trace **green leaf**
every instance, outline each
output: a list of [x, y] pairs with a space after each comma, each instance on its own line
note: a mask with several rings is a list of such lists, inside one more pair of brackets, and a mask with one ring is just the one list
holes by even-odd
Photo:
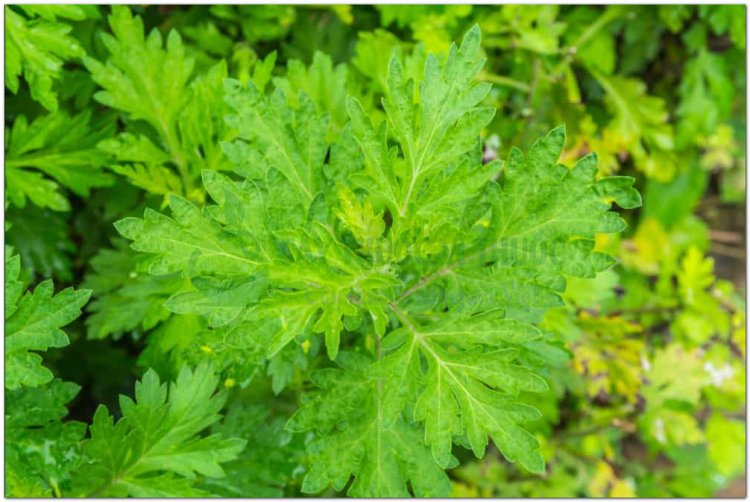
[[274, 77], [273, 81], [275, 86], [283, 91], [291, 106], [296, 107], [300, 105], [298, 101], [301, 93], [310, 98], [319, 113], [327, 113], [330, 119], [328, 138], [330, 142], [339, 136], [341, 129], [347, 121], [346, 104], [346, 94], [343, 90], [348, 89], [347, 80], [348, 75], [347, 68], [343, 63], [334, 66], [330, 56], [316, 51], [311, 65], [307, 68], [298, 60], [292, 60], [288, 62], [285, 77]]
[[356, 476], [347, 493], [353, 497], [408, 497], [407, 482], [411, 485], [414, 495], [422, 497], [446, 497], [450, 488], [448, 478], [432, 460], [417, 430], [406, 422], [398, 421], [386, 427], [383, 421], [383, 414], [379, 412], [383, 387], [376, 379], [369, 378], [365, 372], [367, 361], [353, 354], [341, 353], [339, 359], [349, 371], [326, 369], [316, 374], [313, 379], [323, 390], [309, 397], [309, 404], [293, 415], [286, 427], [293, 431], [319, 430], [324, 434], [309, 446], [310, 466], [302, 487], [304, 493], [318, 493], [329, 485], [340, 491], [345, 487], [352, 473]]
[[[621, 15], [613, 25], [622, 29], [621, 35], [623, 43], [618, 49], [617, 53], [619, 57], [617, 63], [618, 73], [626, 75], [635, 75], [642, 74], [654, 61], [661, 51], [662, 47], [661, 39], [666, 28], [665, 23], [658, 16], [652, 14], [652, 7], [647, 6], [631, 7], [618, 6], [612, 5], [610, 9], [619, 8]], [[679, 11], [681, 7], [691, 8], [693, 6], [670, 6], [672, 10]], [[639, 22], [631, 22], [631, 16], [635, 16]], [[678, 11], [676, 18], [680, 15]]]
[[221, 148], [221, 142], [234, 138], [235, 133], [227, 127], [224, 118], [229, 111], [223, 97], [223, 85], [228, 73], [226, 62], [222, 60], [195, 78], [188, 87], [189, 95], [187, 103], [180, 113], [178, 119], [178, 127], [180, 139], [180, 147], [191, 168], [191, 174], [197, 178], [205, 170], [220, 170], [229, 169], [233, 166], [228, 161]]
[[[475, 26], [465, 37], [460, 48], [452, 47], [444, 66], [440, 65], [436, 56], [427, 56], [424, 82], [416, 89], [414, 82], [405, 80], [404, 70], [398, 58], [392, 57], [389, 65], [387, 97], [383, 104], [387, 114], [390, 132], [400, 145], [403, 163], [384, 155], [379, 145], [387, 131], [382, 126], [378, 133], [371, 127], [362, 107], [354, 101], [349, 107], [355, 127], [355, 136], [365, 155], [367, 169], [373, 171], [375, 180], [391, 195], [390, 208], [394, 215], [405, 218], [413, 197], [418, 195], [422, 186], [477, 146], [477, 137], [494, 115], [494, 109], [478, 106], [490, 90], [490, 84], [478, 84], [471, 82], [485, 62], [479, 55], [479, 29]], [[412, 107], [413, 96], [419, 92], [419, 103]], [[396, 182], [396, 176], [402, 179], [401, 183]]]
[[676, 111], [679, 118], [678, 127], [678, 140], [682, 145], [691, 142], [700, 144], [706, 136], [714, 132], [721, 123], [728, 119], [732, 111], [732, 105], [736, 95], [735, 87], [730, 77], [726, 59], [705, 49], [700, 49], [696, 55], [686, 62], [679, 90], [681, 99]]
[[19, 279], [21, 268], [20, 256], [13, 254], [13, 248], [6, 245], [5, 252], [5, 269], [4, 310], [6, 319], [14, 314], [18, 307], [18, 302], [23, 292], [23, 284]]
[[43, 386], [37, 387], [23, 387], [6, 392], [6, 432], [5, 450], [7, 466], [6, 477], [9, 481], [6, 487], [6, 495], [16, 497], [42, 496], [44, 497], [61, 496], [61, 487], [67, 484], [79, 460], [78, 442], [83, 438], [85, 431], [85, 424], [73, 421], [61, 421], [68, 413], [67, 405], [76, 395], [80, 389], [78, 385], [56, 379]]
[[44, 177], [41, 173], [19, 169], [9, 169], [6, 173], [7, 195], [14, 204], [19, 207], [25, 207], [27, 198], [40, 207], [48, 207], [56, 211], [70, 211], [70, 204], [66, 197], [58, 191], [59, 185], [52, 181]]
[[719, 414], [713, 413], [709, 419], [706, 428], [709, 455], [722, 475], [728, 478], [732, 478], [742, 473], [745, 467], [744, 451], [743, 447], [746, 443], [746, 428], [743, 421], [729, 419]]
[[693, 164], [685, 171], [677, 174], [669, 183], [661, 183], [655, 180], [649, 180], [644, 195], [645, 204], [643, 209], [644, 213], [643, 218], [655, 218], [668, 228], [679, 222], [692, 213], [699, 202], [708, 184], [709, 174], [697, 164]]
[[220, 411], [225, 401], [225, 394], [215, 392], [219, 379], [208, 366], [202, 365], [192, 371], [184, 367], [175, 382], [168, 385], [160, 382], [158, 375], [152, 370], [147, 371], [141, 381], [136, 383], [134, 400], [121, 395], [120, 404], [122, 418], [115, 422], [104, 405], [98, 408], [90, 428], [91, 437], [82, 444], [86, 460], [77, 473], [74, 480], [75, 493], [84, 496], [146, 497], [205, 496], [205, 492], [195, 488], [196, 476], [221, 477], [225, 474], [220, 464], [234, 459], [245, 446], [245, 441], [215, 434], [204, 437], [198, 435], [221, 418]]
[[677, 161], [674, 153], [675, 145], [673, 129], [668, 122], [668, 114], [664, 100], [647, 94], [645, 84], [639, 80], [617, 76], [608, 76], [594, 72], [595, 77], [606, 92], [605, 102], [613, 117], [606, 130], [610, 136], [609, 142], [629, 152], [633, 157], [636, 168], [648, 176], [663, 182], [669, 181], [678, 170]]
[[78, 394], [80, 387], [76, 384], [55, 379], [46, 385], [39, 387], [25, 387], [9, 392], [9, 409], [14, 410], [5, 425], [11, 429], [41, 426], [60, 420], [68, 414], [67, 404]]
[[37, 16], [49, 21], [56, 21], [57, 18], [63, 18], [77, 21], [81, 21], [87, 19], [100, 19], [100, 15], [97, 6], [93, 5], [20, 5], [19, 8], [23, 10], [28, 16]]
[[174, 213], [175, 219], [169, 218], [153, 210], [146, 210], [143, 220], [127, 218], [116, 223], [117, 230], [128, 239], [136, 241], [131, 247], [137, 251], [160, 254], [159, 259], [150, 263], [149, 272], [159, 274], [166, 274], [190, 269], [199, 274], [204, 271], [216, 274], [244, 274], [251, 273], [257, 268], [257, 263], [242, 246], [239, 238], [223, 231], [215, 225], [206, 211], [202, 211], [187, 200], [176, 196], [170, 196], [169, 204]]
[[265, 404], [245, 405], [237, 403], [230, 407], [223, 421], [214, 425], [212, 432], [219, 433], [229, 437], [242, 437], [248, 441], [248, 445], [240, 454], [237, 459], [222, 465], [227, 475], [222, 478], [208, 478], [205, 483], [211, 492], [227, 497], [283, 497], [286, 488], [291, 482], [304, 450], [303, 438], [292, 434], [284, 429], [285, 419], [274, 415]]
[[[384, 378], [383, 414], [388, 417], [397, 416], [406, 405], [419, 395], [414, 408], [414, 418], [425, 423], [425, 439], [431, 447], [435, 461], [445, 468], [450, 462], [453, 436], [467, 435], [474, 453], [480, 458], [484, 455], [488, 433], [510, 461], [518, 461], [531, 472], [543, 472], [544, 464], [536, 439], [517, 424], [541, 417], [536, 409], [515, 403], [513, 398], [521, 391], [540, 392], [548, 389], [544, 380], [515, 361], [519, 351], [512, 345], [538, 338], [541, 334], [532, 326], [492, 316], [484, 316], [446, 321], [423, 328], [412, 323], [402, 311], [398, 316], [405, 325], [407, 336], [401, 331], [396, 331], [384, 337], [383, 344], [385, 350], [395, 345], [399, 346], [373, 366], [375, 374]], [[420, 359], [427, 361], [427, 371], [422, 371]]]
[[21, 15], [10, 6], [6, 6], [4, 10], [5, 14], [5, 86], [14, 94], [18, 93], [20, 82], [19, 78], [22, 74], [29, 86], [31, 97], [51, 112], [57, 111], [58, 105], [57, 96], [52, 84], [61, 78], [64, 63], [84, 56], [85, 52], [79, 42], [69, 34], [72, 29], [70, 25], [55, 20], [56, 16], [79, 20], [91, 13], [90, 7], [68, 6], [23, 6], [28, 18]]
[[39, 207], [46, 207], [58, 211], [67, 211], [71, 208], [68, 201], [59, 191], [60, 186], [68, 188], [80, 196], [88, 196], [91, 188], [111, 185], [111, 176], [102, 170], [110, 157], [96, 147], [98, 142], [113, 135], [115, 126], [113, 116], [107, 115], [92, 121], [92, 113], [88, 110], [72, 117], [62, 111], [41, 115], [29, 124], [23, 115], [17, 117], [8, 133], [9, 139], [6, 150], [6, 169], [8, 196], [15, 206], [24, 207], [27, 199]]
[[36, 387], [52, 380], [52, 372], [42, 365], [42, 357], [35, 351], [44, 351], [52, 347], [62, 347], [69, 343], [67, 335], [60, 328], [75, 320], [81, 313], [80, 309], [89, 299], [91, 291], [68, 288], [53, 296], [53, 285], [51, 279], [40, 283], [33, 292], [28, 292], [19, 299], [20, 286], [17, 280], [20, 269], [18, 257], [8, 257], [6, 265], [6, 294], [5, 335], [5, 387], [10, 390], [17, 389], [22, 386]]
[[321, 183], [320, 174], [326, 151], [325, 134], [328, 127], [328, 118], [317, 114], [314, 105], [306, 95], [300, 95], [298, 109], [292, 111], [287, 109], [283, 92], [277, 89], [269, 100], [258, 90], [252, 82], [245, 86], [231, 79], [225, 82], [226, 100], [236, 114], [227, 117], [227, 122], [238, 131], [241, 138], [252, 143], [267, 165], [281, 173], [288, 181], [309, 203], [320, 188]]
[[148, 331], [168, 317], [170, 313], [161, 306], [173, 292], [181, 287], [183, 282], [179, 277], [167, 276], [160, 279], [150, 278], [144, 275], [139, 275], [133, 280], [128, 282], [113, 292], [94, 299], [89, 306], [89, 310], [92, 314], [86, 321], [89, 339], [99, 339], [111, 336], [115, 339], [120, 338], [124, 333], [141, 329]]
[[[378, 93], [383, 93], [387, 86], [386, 79], [390, 56], [396, 51], [400, 51], [399, 40], [391, 33], [381, 29], [371, 32], [358, 32], [358, 38], [352, 63], [360, 72], [370, 80], [370, 84]], [[380, 5], [379, 9], [387, 8], [387, 6]]]
[[489, 16], [492, 24], [488, 23], [487, 29], [489, 36], [498, 31], [499, 36], [493, 37], [492, 44], [503, 49], [512, 49], [518, 47], [541, 54], [553, 54], [558, 51], [559, 39], [565, 28], [565, 24], [558, 19], [560, 9], [559, 5], [539, 5], [533, 6], [505, 5], [493, 16]]
[[120, 239], [115, 241], [114, 249], [102, 249], [90, 261], [91, 269], [83, 281], [84, 286], [94, 291], [94, 298], [87, 308], [90, 314], [86, 321], [89, 339], [100, 339], [109, 336], [118, 340], [123, 334], [133, 331], [149, 331], [170, 316], [170, 312], [163, 307], [164, 302], [184, 285], [184, 281], [176, 273], [152, 277], [139, 269], [141, 258]]
[[698, 249], [691, 247], [681, 261], [681, 269], [678, 276], [679, 288], [680, 295], [684, 303], [688, 305], [693, 305], [705, 300], [706, 294], [705, 290], [716, 280], [713, 274], [714, 262], [712, 258], [704, 258]]
[[348, 230], [352, 232], [357, 241], [361, 244], [364, 252], [371, 254], [377, 251], [374, 244], [382, 235], [385, 229], [385, 224], [382, 214], [375, 214], [372, 205], [369, 200], [365, 200], [364, 203], [360, 203], [356, 196], [348, 187], [340, 186], [338, 189], [339, 209], [334, 209], [334, 212]]
[[[146, 38], [141, 17], [133, 17], [128, 8], [123, 6], [113, 6], [112, 13], [108, 18], [114, 36], [102, 32], [101, 38], [110, 55], [105, 65], [89, 57], [83, 59], [94, 80], [105, 89], [94, 96], [98, 101], [110, 107], [125, 111], [135, 119], [145, 120], [166, 137], [177, 132], [169, 129], [175, 126], [178, 114], [187, 98], [186, 87], [193, 70], [193, 61], [186, 56], [179, 34], [175, 30], [169, 33], [164, 51], [162, 37], [158, 29], [152, 30]], [[160, 79], [161, 75], [170, 75], [169, 80]]]
[[686, 350], [678, 345], [671, 345], [658, 351], [653, 360], [652, 367], [646, 375], [649, 382], [643, 393], [650, 406], [657, 407], [668, 401], [683, 401], [697, 406], [700, 396], [701, 388], [708, 384], [706, 372], [701, 365], [700, 357], [696, 350]]
[[[140, 121], [148, 123], [157, 135], [158, 144], [153, 143], [143, 135], [127, 132], [114, 140], [103, 143], [100, 147], [116, 155], [118, 164], [113, 168], [137, 186], [161, 195], [180, 194], [202, 202], [204, 194], [196, 189], [194, 185], [203, 169], [216, 170], [226, 168], [226, 160], [220, 148], [220, 142], [230, 137], [223, 121], [224, 107], [221, 97], [222, 80], [227, 76], [227, 66], [223, 60], [194, 79], [194, 60], [189, 56], [178, 32], [171, 29], [165, 41], [157, 27], [145, 36], [143, 19], [132, 15], [128, 7], [114, 6], [108, 20], [113, 34], [102, 33], [101, 38], [109, 53], [108, 59], [103, 63], [89, 57], [84, 58], [84, 63], [91, 74], [91, 78], [104, 89], [95, 94], [95, 99], [106, 106], [126, 112], [129, 126]], [[170, 75], [169, 81], [162, 79], [163, 75]]]
[[721, 35], [728, 33], [733, 43], [739, 48], [744, 50], [745, 46], [746, 32], [746, 23], [740, 21], [745, 12], [740, 5], [701, 5], [698, 9], [700, 17], [707, 20], [712, 29], [716, 34]]

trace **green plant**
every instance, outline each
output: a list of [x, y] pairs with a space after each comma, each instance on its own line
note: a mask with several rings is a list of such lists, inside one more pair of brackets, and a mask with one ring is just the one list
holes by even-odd
[[[323, 333], [328, 357], [340, 363], [342, 370], [326, 369], [312, 375], [323, 389], [290, 420], [292, 431], [317, 430], [321, 438], [310, 446], [311, 469], [301, 489], [316, 493], [331, 483], [339, 490], [355, 475], [349, 494], [363, 496], [407, 495], [406, 480], [418, 495], [446, 495], [448, 485], [439, 470], [453, 464], [451, 452], [454, 435], [481, 457], [489, 434], [507, 458], [536, 473], [544, 469], [535, 438], [518, 426], [538, 413], [513, 401], [516, 392], [545, 390], [546, 383], [532, 372], [534, 357], [548, 349], [532, 323], [546, 307], [558, 304], [564, 273], [590, 278], [613, 263], [609, 257], [592, 251], [595, 232], [617, 232], [626, 226], [608, 207], [612, 199], [628, 209], [641, 204], [629, 178], [610, 177], [595, 182], [595, 157], [589, 156], [570, 169], [556, 164], [565, 136], [559, 128], [534, 145], [526, 158], [515, 150], [507, 163], [481, 164], [478, 136], [495, 111], [479, 106], [491, 86], [471, 83], [481, 66], [478, 29], [473, 29], [442, 65], [435, 57], [427, 58], [424, 81], [406, 82], [398, 58], [391, 59], [384, 105], [388, 121], [374, 127], [357, 100], [349, 100], [350, 123], [339, 144], [326, 145], [327, 115], [319, 115], [303, 95], [297, 109], [288, 108], [279, 92], [266, 99], [254, 85], [227, 81], [227, 101], [235, 114], [227, 119], [241, 138], [224, 146], [241, 180], [204, 170], [204, 184], [215, 205], [201, 209], [178, 197], [170, 198], [171, 219], [149, 210], [143, 219], [128, 218], [115, 224], [136, 250], [156, 255], [147, 263], [150, 274], [184, 272], [191, 284], [170, 297], [164, 306], [173, 313], [206, 317], [213, 351], [224, 354], [226, 366], [236, 366], [231, 350], [256, 351], [261, 361], [310, 341], [310, 333]], [[429, 456], [414, 423], [424, 427]], [[390, 137], [399, 147], [386, 148]]]
[[744, 71], [731, 71], [744, 56], [744, 28], [735, 6], [432, 6], [240, 6], [149, 7], [7, 6], [6, 215], [6, 363], [6, 495], [111, 497], [446, 496], [713, 496], [744, 471], [745, 300], [728, 278], [725, 254], [738, 255], [737, 229], [725, 226], [724, 210], [743, 202]]
[[66, 407], [79, 391], [79, 385], [55, 379], [36, 352], [67, 345], [70, 341], [60, 328], [74, 320], [89, 297], [91, 291], [67, 289], [52, 297], [53, 283], [47, 280], [22, 297], [23, 287], [19, 279], [20, 259], [8, 248], [5, 266], [6, 330], [5, 375], [7, 426], [6, 454], [8, 483], [6, 490], [9, 496], [44, 496], [53, 495], [162, 497], [201, 496], [209, 493], [194, 488], [196, 474], [212, 477], [222, 476], [221, 462], [233, 460], [245, 445], [245, 440], [224, 438], [217, 434], [199, 438], [199, 433], [219, 420], [226, 395], [215, 393], [219, 378], [204, 364], [193, 372], [184, 368], [173, 385], [161, 384], [155, 372], [149, 370], [135, 388], [135, 401], [122, 395], [120, 405], [122, 417], [115, 423], [105, 406], [98, 407], [89, 430], [90, 438], [84, 439], [87, 425], [76, 421], [61, 422], [68, 412]]

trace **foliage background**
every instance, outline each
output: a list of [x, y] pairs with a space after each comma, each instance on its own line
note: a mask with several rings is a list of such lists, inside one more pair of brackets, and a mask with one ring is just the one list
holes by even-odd
[[[221, 80], [225, 75], [283, 89], [290, 97], [303, 88], [332, 118], [331, 134], [337, 134], [346, 117], [344, 90], [360, 98], [376, 116], [388, 58], [394, 49], [417, 60], [427, 52], [443, 53], [474, 24], [479, 24], [488, 61], [480, 78], [495, 85], [489, 99], [499, 111], [485, 133], [485, 158], [505, 158], [511, 146], [524, 148], [556, 125], [567, 124], [566, 162], [595, 150], [601, 174], [622, 173], [635, 176], [644, 201], [642, 209], [625, 212], [630, 226], [624, 235], [600, 241], [597, 246], [617, 256], [619, 264], [593, 281], [570, 281], [567, 306], [548, 313], [544, 327], [558, 334], [572, 356], [547, 376], [553, 387], [547, 395], [529, 397], [545, 416], [533, 426], [550, 468], [541, 480], [506, 463], [494, 449], [480, 462], [467, 455], [450, 474], [456, 496], [711, 496], [732, 485], [745, 471], [745, 60], [745, 6], [330, 6], [133, 6], [148, 31], [156, 26], [167, 47], [144, 44], [121, 18], [117, 39], [110, 37], [109, 6], [8, 6], [5, 10], [6, 33], [5, 158], [6, 242], [22, 257], [21, 281], [31, 288], [51, 277], [56, 291], [72, 285], [94, 290], [83, 316], [66, 328], [72, 344], [45, 352], [44, 363], [57, 376], [82, 386], [69, 406], [68, 420], [90, 422], [100, 402], [115, 410], [118, 394], [132, 395], [133, 382], [153, 367], [164, 380], [174, 378], [183, 360], [222, 363], [206, 344], [189, 353], [192, 318], [172, 315], [161, 306], [173, 288], [138, 273], [138, 259], [113, 228], [113, 221], [163, 207], [167, 193], [180, 193], [199, 203], [206, 199], [198, 181], [201, 168], [222, 169], [227, 161], [216, 145], [223, 136]], [[248, 439], [248, 452], [228, 473], [256, 473], [241, 486], [242, 494], [300, 495], [300, 439], [282, 431], [297, 389], [305, 385], [305, 361], [286, 374], [254, 374], [250, 369], [224, 367], [223, 384], [230, 392], [229, 414], [221, 426]], [[125, 95], [101, 95], [113, 70], [108, 61], [133, 78], [137, 96], [153, 96], [151, 103]], [[141, 66], [115, 61], [118, 43], [142, 44]], [[206, 482], [217, 494], [234, 494], [231, 483]], [[171, 84], [152, 90], [147, 82], [163, 82], [166, 73]], [[138, 133], [149, 139], [149, 145], [131, 143]], [[180, 32], [182, 43], [176, 44], [169, 30]]]

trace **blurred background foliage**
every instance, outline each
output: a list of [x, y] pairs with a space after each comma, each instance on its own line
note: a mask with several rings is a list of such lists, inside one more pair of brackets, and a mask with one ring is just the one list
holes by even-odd
[[[279, 88], [291, 103], [302, 89], [331, 117], [330, 136], [335, 139], [346, 119], [344, 94], [354, 94], [377, 116], [384, 87], [382, 80], [392, 50], [402, 54], [407, 71], [418, 72], [427, 52], [442, 54], [472, 25], [480, 24], [487, 61], [481, 78], [496, 85], [488, 99], [499, 111], [485, 133], [485, 159], [504, 158], [512, 145], [524, 149], [555, 125], [567, 124], [566, 163], [592, 151], [598, 153], [600, 174], [622, 173], [635, 176], [645, 204], [625, 215], [631, 225], [624, 235], [600, 240], [598, 247], [618, 257], [618, 266], [592, 280], [570, 280], [567, 306], [549, 313], [544, 328], [557, 334], [571, 356], [546, 374], [553, 387], [547, 395], [527, 397], [545, 416], [535, 426], [550, 468], [542, 478], [521, 473], [492, 450], [479, 462], [466, 453], [452, 473], [454, 495], [465, 497], [703, 497], [744, 494], [746, 394], [745, 271], [746, 60], [745, 5], [579, 6], [506, 5], [330, 6], [132, 6], [149, 31], [156, 27], [162, 38], [145, 37], [127, 17], [108, 21], [108, 6], [6, 6], [6, 159], [5, 168], [6, 240], [21, 256], [27, 285], [52, 277], [57, 288], [82, 285], [95, 291], [86, 316], [68, 330], [74, 344], [44, 356], [54, 372], [84, 387], [71, 406], [71, 418], [89, 420], [97, 403], [112, 404], [149, 365], [167, 379], [182, 363], [210, 359], [223, 370], [235, 403], [221, 428], [252, 438], [244, 456], [235, 467], [238, 473], [255, 472], [238, 493], [232, 487], [211, 487], [230, 496], [299, 495], [298, 447], [281, 425], [290, 412], [289, 397], [302, 387], [309, 357], [285, 350], [261, 373], [252, 353], [239, 362], [218, 352], [204, 336], [200, 318], [172, 315], [161, 306], [181, 279], [168, 276], [158, 281], [140, 272], [139, 259], [116, 235], [112, 222], [163, 205], [167, 193], [179, 193], [202, 203], [201, 170], [229, 168], [217, 144], [234, 134], [222, 121], [221, 80], [226, 76], [253, 81], [268, 92]], [[118, 71], [131, 78], [139, 99], [97, 94], [107, 87], [107, 71]], [[171, 82], [161, 90], [138, 87], [139, 78]]]

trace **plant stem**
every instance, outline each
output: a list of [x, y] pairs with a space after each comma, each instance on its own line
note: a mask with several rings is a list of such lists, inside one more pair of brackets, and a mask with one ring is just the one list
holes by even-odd
[[193, 189], [193, 181], [189, 171], [189, 166], [181, 154], [178, 139], [174, 130], [168, 124], [161, 122], [160, 124], [161, 132], [164, 138], [168, 150], [177, 169], [183, 184], [186, 197]]
[[515, 88], [523, 92], [528, 93], [530, 88], [528, 84], [511, 78], [491, 73], [483, 73], [478, 76], [479, 80], [488, 82], [502, 86]]
[[555, 80], [558, 78], [564, 67], [572, 62], [579, 49], [583, 46], [602, 29], [613, 20], [620, 16], [622, 12], [621, 8], [614, 6], [610, 6], [601, 14], [597, 20], [593, 23], [570, 45], [560, 50], [564, 55], [563, 59], [558, 63], [550, 73], [550, 79]]

